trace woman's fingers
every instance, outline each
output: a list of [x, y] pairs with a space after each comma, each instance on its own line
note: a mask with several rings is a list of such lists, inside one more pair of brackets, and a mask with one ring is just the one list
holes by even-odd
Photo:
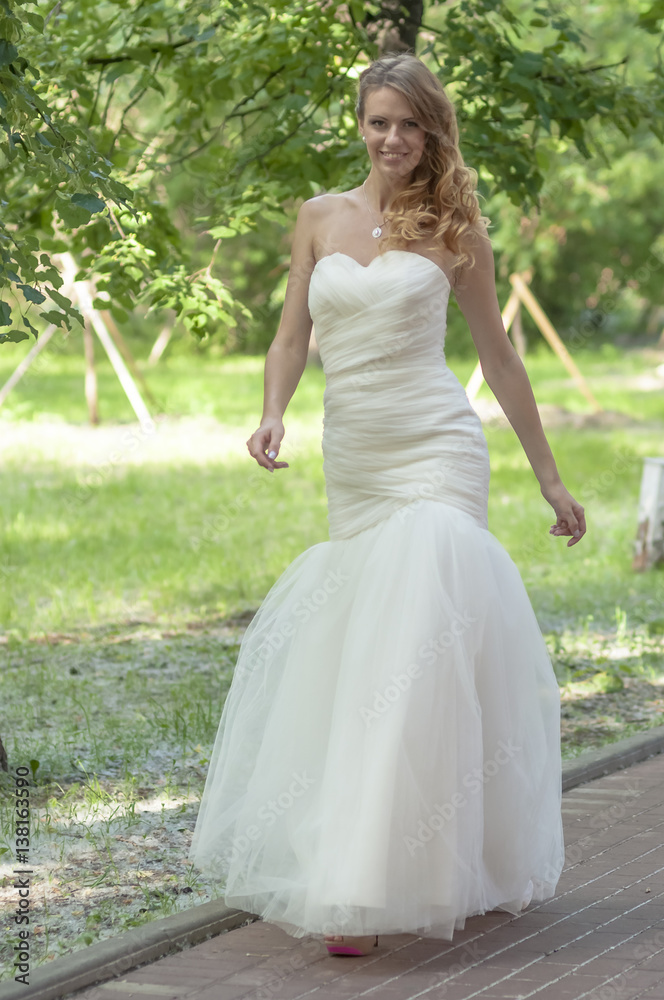
[[276, 428], [267, 427], [258, 429], [246, 442], [250, 455], [263, 467], [272, 472], [277, 468], [287, 468], [289, 463], [276, 461], [280, 442]]
[[572, 537], [568, 543], [568, 547], [578, 543], [586, 532], [585, 516], [583, 507], [575, 501], [572, 505], [571, 514], [568, 518], [568, 524], [570, 525]]
[[580, 506], [577, 515], [579, 523], [579, 527], [582, 535], [586, 533], [587, 528], [586, 524], [584, 508]]
[[573, 504], [560, 512], [556, 511], [558, 518], [556, 523], [550, 527], [550, 533], [556, 536], [572, 536], [567, 544], [569, 547], [579, 542], [586, 532], [586, 524], [584, 510], [582, 506], [574, 502]]

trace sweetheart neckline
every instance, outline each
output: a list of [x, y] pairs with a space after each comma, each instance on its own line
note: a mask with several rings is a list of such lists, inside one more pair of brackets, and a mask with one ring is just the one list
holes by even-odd
[[428, 262], [437, 270], [444, 280], [450, 292], [452, 288], [450, 281], [445, 273], [434, 261], [422, 254], [416, 252], [397, 249], [390, 249], [380, 254], [376, 255], [366, 266], [362, 264], [350, 255], [340, 251], [336, 251], [330, 254], [325, 255], [317, 260], [312, 273], [312, 275], [322, 261], [333, 256], [342, 256], [354, 263], [363, 270], [368, 270], [375, 261], [385, 257], [389, 254], [399, 253], [414, 257], [418, 257], [423, 260]]

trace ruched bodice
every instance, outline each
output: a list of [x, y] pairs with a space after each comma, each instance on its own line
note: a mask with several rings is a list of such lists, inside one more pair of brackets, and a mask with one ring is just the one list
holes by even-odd
[[365, 267], [346, 254], [337, 253], [321, 258], [315, 267], [309, 288], [309, 305], [325, 374], [323, 450], [331, 539], [349, 537], [418, 499], [436, 499], [463, 509], [485, 528], [490, 465], [482, 427], [459, 382], [446, 365], [444, 347], [450, 286], [447, 277], [435, 262], [415, 252], [392, 250], [376, 257]]
[[434, 262], [409, 251], [389, 251], [364, 267], [342, 252], [320, 259], [310, 279], [309, 301], [325, 373], [323, 455], [331, 535], [299, 554], [275, 582], [246, 630], [217, 734], [189, 859], [224, 883], [225, 904], [259, 914], [298, 938], [311, 934], [419, 934], [450, 939], [468, 916], [499, 907], [518, 914], [524, 901], [552, 896], [563, 864], [558, 688], [546, 648], [516, 566], [486, 526], [489, 462], [481, 425], [456, 377], [446, 367], [444, 346], [450, 282]]

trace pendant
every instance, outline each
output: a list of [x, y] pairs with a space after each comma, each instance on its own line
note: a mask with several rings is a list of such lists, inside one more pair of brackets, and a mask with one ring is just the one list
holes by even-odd
[[381, 227], [377, 226], [372, 232], [372, 236], [375, 238], [379, 238], [382, 234], [382, 230]]

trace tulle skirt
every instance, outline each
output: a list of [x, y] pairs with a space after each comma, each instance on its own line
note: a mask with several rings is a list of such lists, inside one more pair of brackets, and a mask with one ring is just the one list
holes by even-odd
[[552, 897], [563, 865], [558, 687], [542, 635], [517, 568], [496, 538], [469, 513], [443, 501], [419, 498], [351, 537], [322, 542], [300, 554], [272, 587], [244, 635], [233, 681], [222, 715], [189, 857], [195, 865], [220, 882], [227, 905], [260, 915], [293, 935], [410, 933], [449, 939], [470, 915], [501, 908], [518, 914], [524, 902]]

